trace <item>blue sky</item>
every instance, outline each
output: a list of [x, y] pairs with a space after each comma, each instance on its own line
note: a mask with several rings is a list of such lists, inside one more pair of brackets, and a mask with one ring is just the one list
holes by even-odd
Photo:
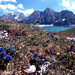
[[41, 11], [43, 11], [48, 7], [56, 11], [56, 12], [60, 12], [62, 10], [69, 10], [73, 12], [75, 15], [75, 0], [0, 0], [0, 15], [7, 14], [11, 12], [22, 13], [26, 16], [28, 16], [36, 10]]

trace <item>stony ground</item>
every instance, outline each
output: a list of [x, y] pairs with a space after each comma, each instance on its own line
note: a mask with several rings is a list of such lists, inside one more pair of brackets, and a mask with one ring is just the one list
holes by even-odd
[[[40, 60], [44, 59], [45, 62], [49, 62], [51, 64], [49, 65], [48, 66], [45, 71], [42, 71], [42, 75], [50, 75], [48, 74], [55, 75], [68, 75], [66, 74], [74, 75], [75, 73], [75, 54], [72, 54], [72, 52], [75, 52], [75, 45], [75, 41], [71, 40], [70, 39], [68, 43], [68, 40], [64, 37], [60, 35], [62, 34], [55, 33], [57, 34], [50, 32], [50, 33], [41, 29], [41, 28], [33, 26], [20, 24], [18, 23], [11, 22], [7, 22], [0, 20], [0, 36], [2, 36], [1, 33], [2, 31], [6, 30], [8, 34], [8, 35], [7, 39], [6, 37], [4, 38], [0, 38], [0, 48], [4, 47], [4, 52], [6, 52], [6, 48], [14, 49], [16, 51], [16, 55], [15, 53], [13, 57], [13, 60], [10, 61], [7, 66], [5, 70], [2, 71], [2, 68], [0, 71], [0, 75], [21, 75], [21, 72], [30, 66], [30, 61], [32, 58], [33, 60], [32, 55], [37, 54]], [[71, 49], [70, 50], [71, 45], [74, 45], [74, 47]], [[42, 66], [38, 63], [38, 64], [34, 66]], [[46, 41], [49, 39], [50, 41], [50, 43]], [[53, 37], [51, 36], [52, 34], [53, 36]], [[67, 51], [68, 49], [69, 51], [69, 52]], [[74, 34], [73, 36], [75, 37]]]

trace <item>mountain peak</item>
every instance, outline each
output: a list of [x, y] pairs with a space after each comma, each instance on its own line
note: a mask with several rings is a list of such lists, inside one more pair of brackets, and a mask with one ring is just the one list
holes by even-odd
[[48, 6], [45, 10], [45, 11], [52, 12], [53, 10], [53, 12], [55, 11], [50, 8]]
[[41, 12], [36, 10], [32, 13], [36, 13]]
[[67, 15], [74, 15], [73, 12], [72, 12], [68, 10], [62, 10], [61, 12], [62, 14], [66, 14], [67, 12]]
[[63, 10], [60, 12], [72, 12], [68, 10], [67, 10]]
[[32, 14], [27, 17], [24, 16], [23, 13], [14, 13], [7, 15], [9, 14], [1, 16], [0, 17], [0, 18], [13, 21], [22, 23], [31, 24], [31, 23], [35, 24], [39, 23], [37, 24], [48, 24], [61, 25], [59, 26], [63, 25], [64, 26], [69, 25], [67, 26], [75, 24], [75, 16], [71, 11], [67, 10], [62, 10], [61, 12], [57, 12], [48, 7], [43, 11], [39, 11], [35, 10]]
[[53, 10], [51, 8], [47, 7], [46, 10]]
[[4, 15], [0, 16], [0, 18], [13, 21], [17, 22], [25, 18], [24, 14], [22, 13], [18, 13], [11, 12], [11, 13], [6, 14], [8, 15]]
[[40, 14], [40, 11], [35, 10], [32, 14], [36, 15]]

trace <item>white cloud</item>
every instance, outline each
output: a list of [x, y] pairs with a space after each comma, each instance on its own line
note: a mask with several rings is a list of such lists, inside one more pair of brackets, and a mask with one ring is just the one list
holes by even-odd
[[6, 6], [1, 4], [0, 7], [0, 9], [6, 10], [8, 8]]
[[62, 6], [63, 6], [70, 10], [75, 10], [75, 1], [73, 0], [62, 0]]
[[65, 1], [67, 0], [62, 0], [62, 5], [65, 7], [70, 7], [70, 1], [69, 0]]
[[67, 9], [70, 9], [75, 10], [75, 2], [74, 0], [71, 4], [71, 6]]
[[8, 13], [16, 11], [16, 10], [18, 7], [14, 5], [10, 4], [6, 4], [4, 5], [0, 4], [0, 11], [6, 13]]
[[7, 4], [5, 5], [8, 9], [12, 10], [16, 10], [17, 8], [17, 6], [11, 4]]
[[22, 4], [18, 4], [18, 6], [19, 8], [24, 9]]
[[22, 10], [19, 9], [16, 11], [20, 11], [18, 12], [25, 14], [23, 15], [27, 16], [34, 12], [33, 7], [32, 9]]
[[[1, 4], [0, 2], [0, 11], [6, 13], [14, 12], [18, 12], [22, 13], [26, 16], [27, 16], [34, 12], [33, 8], [31, 9], [27, 9], [26, 11], [21, 3], [17, 5], [12, 4], [8, 3], [10, 4]], [[8, 1], [9, 0], [7, 0], [7, 1]]]
[[15, 0], [0, 0], [0, 4], [2, 2], [18, 2]]
[[4, 5], [0, 4], [0, 9], [4, 9], [2, 10], [8, 9], [13, 10], [17, 9], [17, 6], [10, 4], [6, 4]]

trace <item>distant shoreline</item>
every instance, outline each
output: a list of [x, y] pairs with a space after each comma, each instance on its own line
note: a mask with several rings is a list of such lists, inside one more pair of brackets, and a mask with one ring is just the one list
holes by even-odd
[[[53, 26], [53, 24], [47, 25], [40, 24], [38, 25], [31, 25], [34, 26], [42, 27], [49, 26]], [[75, 25], [69, 25], [71, 26], [67, 26], [70, 27], [75, 27]], [[65, 27], [66, 27], [66, 26], [65, 25]]]
[[41, 27], [48, 26], [53, 26], [53, 24], [49, 24], [51, 25], [34, 25], [37, 26]]

